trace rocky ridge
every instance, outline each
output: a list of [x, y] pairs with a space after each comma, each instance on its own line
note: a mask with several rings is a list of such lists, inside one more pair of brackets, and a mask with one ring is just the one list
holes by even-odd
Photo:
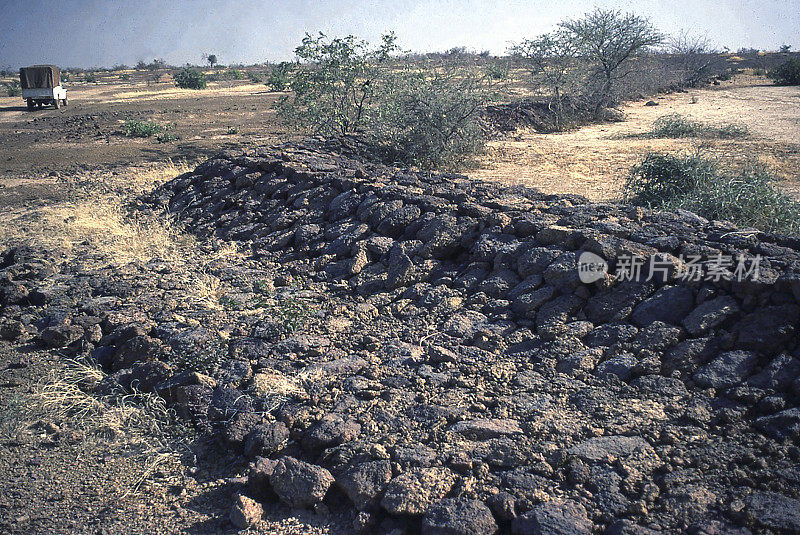
[[[109, 285], [125, 286], [121, 274], [109, 273], [106, 284], [69, 284], [70, 300], [62, 301], [38, 288], [39, 281], [57, 276], [50, 263], [22, 250], [9, 250], [2, 261], [3, 337], [12, 339], [30, 331], [41, 344], [86, 353], [111, 373], [100, 387], [107, 392], [134, 387], [157, 392], [171, 401], [179, 413], [251, 460], [247, 494], [261, 500], [279, 499], [294, 507], [350, 504], [359, 529], [386, 531], [404, 529], [426, 533], [589, 533], [797, 531], [800, 418], [800, 356], [796, 327], [800, 313], [800, 240], [742, 229], [687, 213], [658, 213], [631, 207], [590, 203], [579, 197], [545, 195], [531, 189], [478, 182], [456, 175], [425, 174], [382, 167], [320, 142], [244, 152], [225, 152], [160, 188], [142, 202], [142, 210], [168, 210], [200, 237], [240, 242], [252, 252], [247, 264], [220, 268], [235, 291], [226, 296], [227, 309], [206, 322], [176, 323], [155, 306], [132, 313], [133, 297], [108, 305]], [[663, 280], [617, 280], [611, 275], [588, 285], [579, 280], [576, 261], [584, 250], [601, 256], [613, 271], [628, 254], [655, 259], [669, 267]], [[681, 281], [682, 255], [713, 259], [717, 254], [761, 258], [758, 280]], [[127, 285], [146, 286], [154, 296], [180, 290], [164, 283], [164, 266], [144, 266]], [[212, 331], [217, 321], [229, 326], [222, 341]], [[114, 288], [118, 296], [136, 295]]]

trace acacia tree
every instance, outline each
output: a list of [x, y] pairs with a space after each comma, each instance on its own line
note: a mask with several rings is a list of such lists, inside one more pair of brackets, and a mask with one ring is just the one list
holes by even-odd
[[573, 89], [578, 75], [576, 68], [578, 47], [567, 32], [560, 30], [531, 39], [527, 39], [511, 47], [509, 51], [512, 55], [524, 61], [530, 68], [534, 76], [540, 79], [552, 95], [556, 108], [556, 128], [561, 129], [564, 114], [563, 101], [568, 92]]
[[595, 114], [600, 115], [602, 111], [612, 103], [612, 96], [617, 83], [631, 72], [627, 66], [635, 56], [664, 41], [662, 34], [655, 29], [648, 19], [631, 13], [623, 13], [617, 10], [606, 10], [599, 8], [579, 19], [568, 20], [558, 24], [578, 48], [579, 54], [594, 65], [594, 74], [599, 82], [595, 97]]
[[218, 59], [216, 55], [214, 54], [210, 54], [205, 56], [206, 61], [208, 62], [212, 69], [214, 65], [218, 63]]

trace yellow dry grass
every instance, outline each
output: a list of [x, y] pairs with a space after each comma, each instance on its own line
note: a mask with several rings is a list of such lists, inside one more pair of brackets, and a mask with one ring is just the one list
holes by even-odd
[[139, 90], [117, 92], [112, 94], [104, 101], [111, 102], [115, 102], [174, 99], [190, 96], [200, 98], [207, 96], [234, 96], [243, 94], [262, 93], [268, 91], [263, 84], [244, 84], [225, 86], [218, 82], [211, 82], [206, 89], [202, 90], [184, 89], [173, 87], [153, 89], [143, 84], [139, 86]]
[[[467, 172], [470, 177], [533, 186], [547, 193], [564, 194], [579, 194], [596, 201], [617, 201], [631, 167], [649, 151], [668, 152], [694, 151], [700, 146], [705, 151], [739, 163], [756, 158], [775, 170], [783, 180], [777, 185], [791, 195], [800, 196], [799, 149], [800, 89], [755, 85], [758, 80], [745, 80], [750, 85], [732, 86], [724, 90], [700, 89], [658, 97], [659, 106], [644, 106], [645, 100], [628, 104], [623, 109], [626, 117], [623, 122], [587, 126], [574, 131], [555, 134], [540, 134], [532, 131], [520, 130], [503, 139], [489, 142], [481, 167]], [[748, 127], [751, 135], [743, 139], [650, 139], [641, 135], [651, 130], [658, 117], [672, 113], [679, 113], [693, 120], [711, 124], [722, 124], [733, 120]]]
[[195, 242], [191, 236], [183, 232], [171, 218], [150, 217], [128, 212], [125, 205], [128, 193], [137, 194], [151, 189], [156, 185], [189, 170], [187, 163], [169, 162], [163, 165], [130, 170], [89, 184], [68, 181], [64, 187], [70, 190], [71, 200], [38, 207], [13, 209], [0, 223], [0, 247], [23, 244], [70, 250], [79, 245], [90, 245], [100, 259], [110, 264], [119, 265], [135, 261], [148, 261], [155, 258], [177, 262]]
[[84, 440], [99, 440], [121, 444], [140, 471], [133, 479], [122, 497], [138, 492], [139, 488], [154, 472], [158, 466], [168, 462], [178, 465], [180, 456], [185, 448], [185, 442], [177, 439], [178, 426], [185, 441], [189, 430], [179, 424], [173, 409], [169, 408], [164, 399], [154, 394], [141, 392], [134, 389], [131, 393], [104, 400], [92, 393], [105, 375], [101, 370], [80, 360], [67, 360], [62, 367], [52, 370], [47, 377], [38, 383], [28, 397], [26, 412], [30, 414], [43, 414], [51, 421], [66, 421], [70, 427], [83, 431]]

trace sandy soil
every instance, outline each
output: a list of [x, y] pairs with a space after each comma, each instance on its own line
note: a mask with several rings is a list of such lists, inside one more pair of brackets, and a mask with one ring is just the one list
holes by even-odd
[[[658, 106], [645, 106], [646, 100], [631, 103], [621, 108], [626, 117], [623, 122], [590, 126], [562, 134], [540, 134], [533, 132], [519, 132], [506, 139], [491, 142], [483, 166], [469, 173], [474, 178], [497, 179], [530, 185], [551, 193], [575, 193], [597, 200], [617, 199], [630, 167], [648, 151], [689, 151], [699, 149], [739, 160], [754, 157], [775, 168], [779, 176], [785, 179], [780, 185], [788, 192], [800, 197], [800, 88], [764, 85], [762, 80], [750, 78], [721, 88], [692, 90], [686, 93], [675, 93], [657, 98]], [[642, 139], [631, 136], [648, 132], [657, 118], [668, 113], [679, 113], [696, 120], [711, 124], [738, 123], [748, 126], [750, 136], [741, 140], [681, 139]]]

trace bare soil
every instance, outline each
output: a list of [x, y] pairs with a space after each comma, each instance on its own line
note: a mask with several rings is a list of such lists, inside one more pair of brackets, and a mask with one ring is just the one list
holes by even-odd
[[[279, 125], [271, 108], [279, 94], [269, 92], [265, 86], [241, 82], [210, 83], [209, 89], [200, 91], [179, 89], [169, 84], [132, 84], [117, 82], [103, 85], [67, 85], [69, 105], [60, 109], [46, 108], [29, 112], [20, 97], [0, 97], [0, 176], [64, 174], [80, 169], [129, 165], [147, 162], [159, 162], [169, 159], [197, 161], [227, 147], [261, 143], [281, 135], [285, 130]], [[149, 121], [174, 125], [173, 133], [179, 138], [177, 142], [160, 144], [155, 139], [125, 138], [120, 128], [126, 119]]]
[[[557, 134], [541, 134], [534, 132], [518, 132], [505, 139], [489, 142], [488, 152], [481, 167], [468, 174], [475, 178], [497, 180], [534, 186], [545, 192], [579, 194], [598, 201], [617, 200], [630, 168], [646, 153], [652, 151], [688, 151], [701, 150], [738, 161], [751, 157], [770, 165], [784, 181], [778, 185], [792, 195], [800, 197], [800, 88], [766, 85], [766, 80], [753, 77], [741, 77], [736, 82], [708, 89], [698, 89], [661, 96], [654, 100], [658, 106], [645, 106], [649, 98], [620, 107], [626, 117], [623, 122], [588, 126], [574, 131]], [[750, 135], [743, 139], [729, 140], [695, 138], [673, 139], [648, 139], [640, 136], [651, 130], [656, 118], [671, 113], [679, 113], [694, 120], [710, 124], [736, 123], [748, 127]]]

